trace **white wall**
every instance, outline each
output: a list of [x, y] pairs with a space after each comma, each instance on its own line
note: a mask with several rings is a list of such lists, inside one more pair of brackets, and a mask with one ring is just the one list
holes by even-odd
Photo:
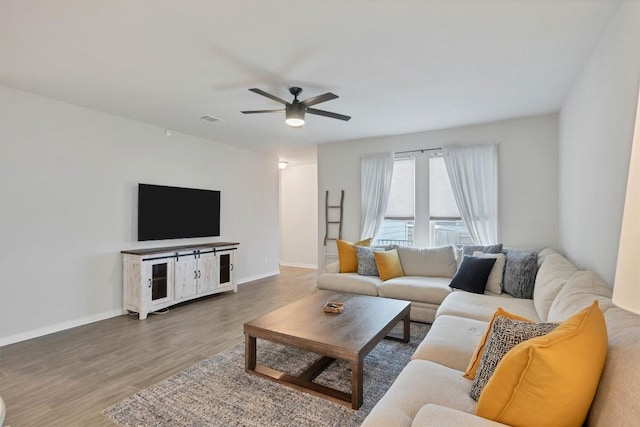
[[[343, 229], [343, 238], [353, 241], [360, 239], [360, 157], [385, 151], [400, 151], [441, 147], [448, 144], [475, 143], [493, 141], [499, 141], [499, 196], [500, 234], [505, 245], [526, 247], [547, 245], [553, 247], [558, 246], [558, 155], [557, 114], [545, 115], [464, 127], [405, 135], [363, 139], [345, 143], [323, 144], [318, 146], [318, 167], [319, 197], [324, 197], [325, 189], [338, 193], [340, 189], [345, 189], [345, 217]], [[320, 208], [318, 236], [322, 237], [324, 232], [324, 212]]]
[[559, 144], [560, 164], [560, 249], [581, 268], [594, 270], [608, 282], [613, 283], [631, 147], [640, 76], [640, 2], [624, 2], [611, 21], [563, 105], [560, 116], [560, 140]]
[[280, 263], [283, 265], [310, 268], [317, 268], [318, 252], [318, 237], [316, 231], [316, 226], [318, 219], [318, 201], [317, 164], [304, 164], [302, 165], [292, 165], [280, 171]]
[[[240, 245], [237, 255], [237, 277], [241, 282], [278, 273], [278, 171], [276, 158], [177, 133], [170, 137], [165, 136], [163, 129], [0, 86], [0, 345], [120, 314], [122, 309], [121, 250], [208, 241], [238, 241]], [[221, 234], [220, 238], [141, 242], [136, 241], [137, 186], [139, 182], [221, 190]]]

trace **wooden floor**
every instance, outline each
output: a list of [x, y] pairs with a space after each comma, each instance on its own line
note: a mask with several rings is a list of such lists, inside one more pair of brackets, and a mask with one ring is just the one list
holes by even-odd
[[237, 293], [227, 293], [205, 298], [170, 308], [168, 313], [161, 315], [151, 315], [144, 321], [137, 320], [137, 316], [121, 316], [0, 348], [0, 393], [8, 407], [5, 425], [13, 427], [34, 426], [114, 426], [100, 414], [107, 407], [155, 383], [229, 347], [243, 341], [242, 324], [262, 314], [315, 292], [316, 270], [287, 267], [281, 267], [281, 275], [241, 285]]

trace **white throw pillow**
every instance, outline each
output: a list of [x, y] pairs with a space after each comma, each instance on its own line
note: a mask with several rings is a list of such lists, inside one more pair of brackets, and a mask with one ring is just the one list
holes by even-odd
[[497, 254], [491, 254], [477, 251], [473, 253], [473, 257], [486, 258], [495, 258], [496, 261], [490, 273], [487, 281], [486, 290], [493, 293], [498, 294], [502, 294], [502, 287], [503, 275], [506, 262], [506, 257], [503, 253]]

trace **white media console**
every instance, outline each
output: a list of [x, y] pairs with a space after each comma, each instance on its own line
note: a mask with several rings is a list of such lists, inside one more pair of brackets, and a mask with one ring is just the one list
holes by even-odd
[[239, 243], [218, 242], [214, 243], [122, 251], [123, 257], [123, 313], [137, 312], [140, 320], [146, 319], [148, 314], [175, 304], [208, 295], [232, 290], [237, 293], [237, 284], [234, 266], [235, 254]]

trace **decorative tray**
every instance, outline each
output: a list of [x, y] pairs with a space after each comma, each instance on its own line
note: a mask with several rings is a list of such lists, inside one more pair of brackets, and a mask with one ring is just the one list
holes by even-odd
[[339, 302], [329, 301], [331, 302], [327, 302], [324, 306], [324, 312], [329, 313], [334, 313], [338, 314], [343, 312], [344, 308], [344, 303], [340, 302]]

